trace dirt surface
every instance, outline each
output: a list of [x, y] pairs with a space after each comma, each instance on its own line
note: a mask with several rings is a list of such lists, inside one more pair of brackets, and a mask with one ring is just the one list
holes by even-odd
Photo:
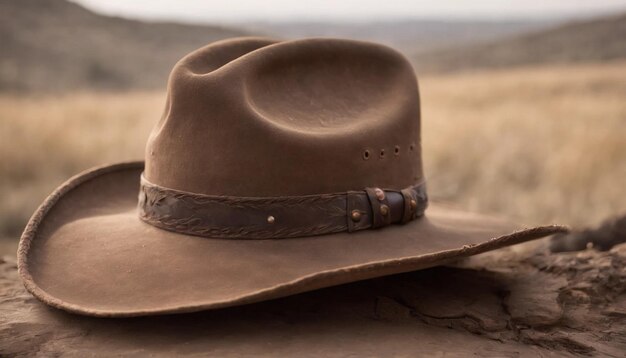
[[626, 349], [626, 243], [603, 252], [590, 249], [577, 252], [549, 253], [547, 239], [537, 242], [484, 254], [450, 267], [443, 267], [349, 284], [268, 302], [202, 313], [129, 319], [98, 319], [73, 315], [44, 306], [25, 291], [18, 277], [14, 259], [6, 257], [0, 262], [0, 356], [56, 356], [61, 354], [73, 356], [170, 356], [174, 354], [194, 356], [245, 356], [249, 355], [282, 356], [462, 356], [472, 355], [506, 357], [533, 356], [597, 356], [622, 357]]

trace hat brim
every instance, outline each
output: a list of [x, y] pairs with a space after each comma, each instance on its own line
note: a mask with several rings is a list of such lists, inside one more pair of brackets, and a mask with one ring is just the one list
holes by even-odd
[[276, 298], [349, 282], [431, 267], [476, 254], [568, 230], [561, 226], [544, 226], [521, 230], [516, 225], [489, 217], [457, 211], [432, 203], [424, 217], [404, 225], [394, 225], [383, 229], [291, 239], [247, 240], [214, 239], [183, 235], [156, 228], [139, 220], [137, 213], [137, 197], [143, 161], [111, 165], [90, 170], [72, 178], [60, 187], [44, 202], [31, 219], [21, 239], [18, 254], [18, 269], [27, 289], [40, 300], [52, 306], [72, 312], [95, 316], [118, 317], [187, 312], [233, 306]]

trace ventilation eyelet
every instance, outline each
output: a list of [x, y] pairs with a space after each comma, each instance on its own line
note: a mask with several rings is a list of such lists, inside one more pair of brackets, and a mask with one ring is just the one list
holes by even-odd
[[400, 146], [396, 145], [394, 149], [394, 153], [396, 156], [400, 155]]
[[364, 149], [363, 155], [363, 159], [365, 160], [369, 160], [371, 156], [370, 150], [366, 149], [365, 151]]

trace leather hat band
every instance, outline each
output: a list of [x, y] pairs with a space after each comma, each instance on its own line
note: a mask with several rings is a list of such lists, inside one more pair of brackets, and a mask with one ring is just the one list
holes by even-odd
[[422, 216], [428, 202], [424, 182], [401, 190], [384, 190], [377, 188], [367, 188], [361, 191], [329, 194], [279, 197], [247, 197], [213, 196], [190, 193], [162, 187], [148, 182], [142, 175], [139, 199], [139, 216], [145, 222], [166, 230], [184, 234], [214, 238], [235, 239], [268, 239], [301, 237], [379, 228], [392, 224], [402, 224]]

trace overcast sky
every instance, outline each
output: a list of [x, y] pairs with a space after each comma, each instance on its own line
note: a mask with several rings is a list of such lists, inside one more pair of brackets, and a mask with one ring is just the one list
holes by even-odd
[[184, 21], [185, 22], [218, 22], [227, 23], [251, 20], [279, 20], [326, 19], [359, 21], [364, 20], [403, 18], [460, 19], [485, 19], [498, 20], [530, 18], [573, 18], [616, 13], [626, 11], [626, 0], [524, 0], [520, 1], [502, 0], [433, 0], [427, 1], [413, 0], [297, 0], [109, 0], [72, 0], [98, 12], [134, 18]]

